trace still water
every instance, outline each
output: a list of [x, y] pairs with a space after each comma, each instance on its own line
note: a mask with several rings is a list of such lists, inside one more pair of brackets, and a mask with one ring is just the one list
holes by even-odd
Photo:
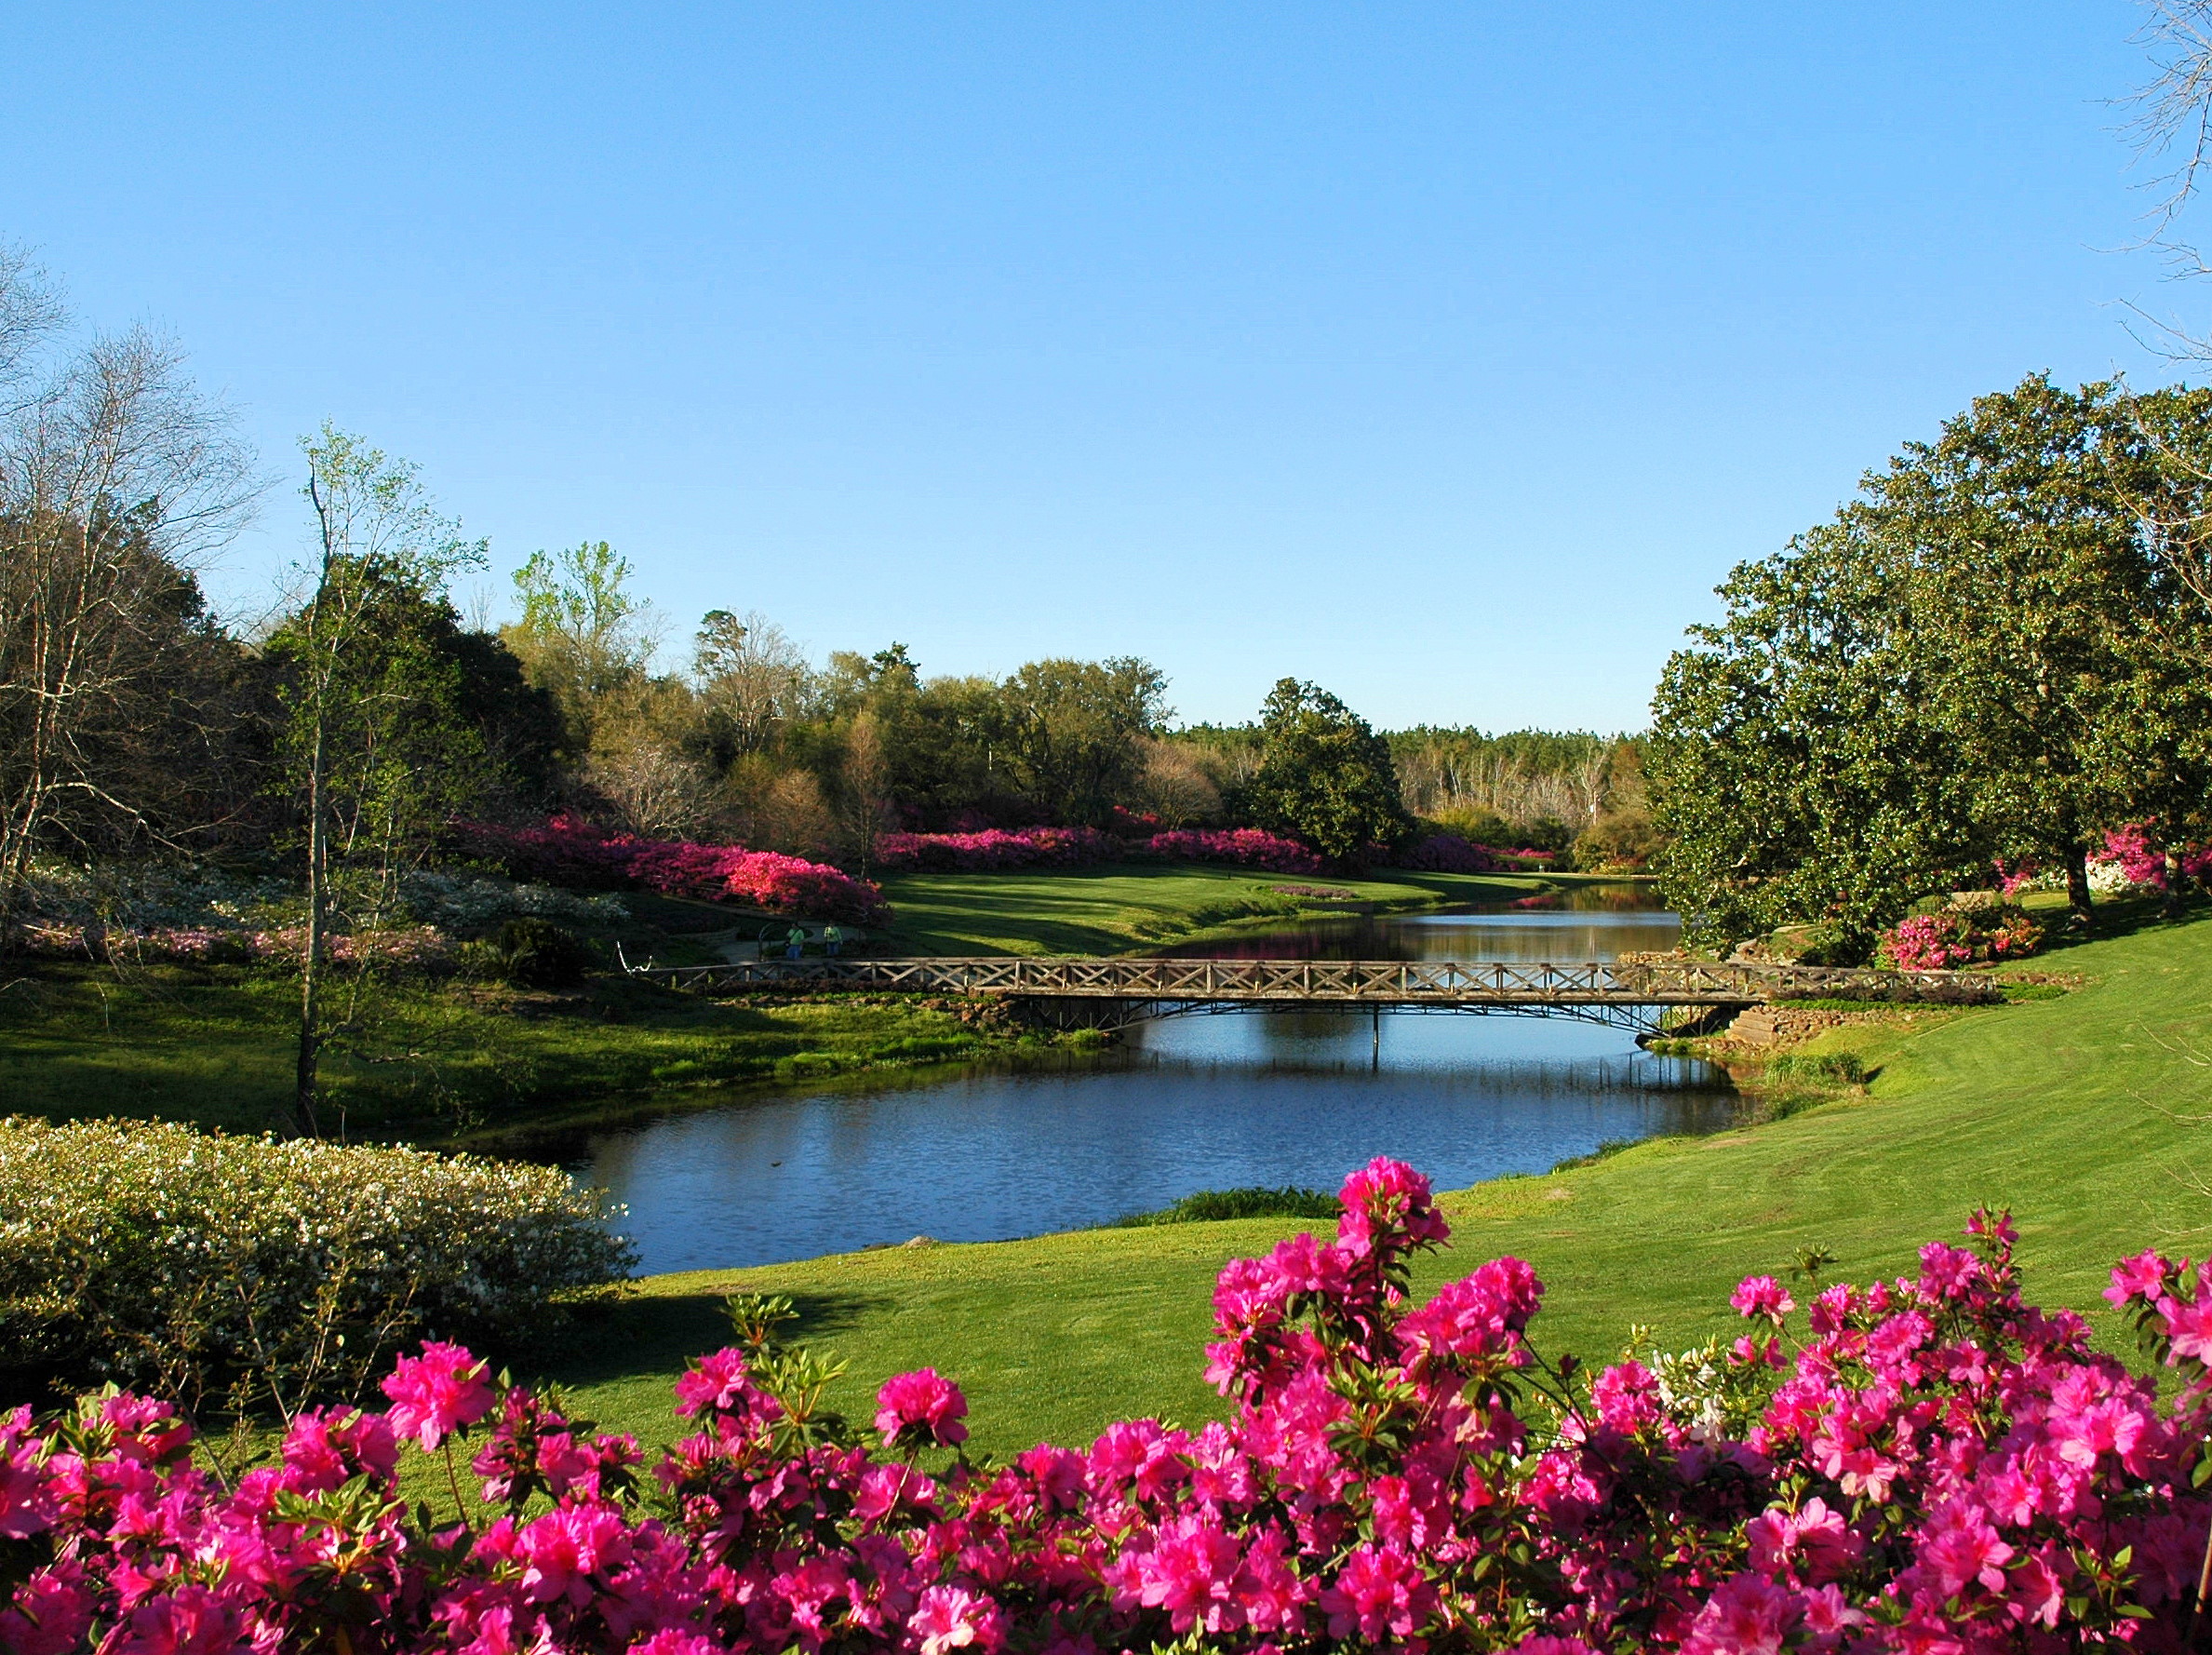
[[[810, 1093], [746, 1094], [719, 1106], [591, 1136], [571, 1166], [627, 1204], [644, 1270], [657, 1272], [772, 1262], [909, 1240], [994, 1240], [1105, 1223], [1204, 1189], [1297, 1183], [1333, 1190], [1347, 1170], [1382, 1152], [1411, 1162], [1445, 1189], [1511, 1171], [1535, 1172], [1610, 1140], [1718, 1129], [1734, 1116], [1726, 1075], [1705, 1064], [1642, 1053], [1626, 1031], [1528, 1016], [1386, 1013], [1374, 1023], [1364, 1013], [1195, 1015], [1146, 1025], [1101, 1058]], [[1335, 918], [1181, 951], [1219, 956], [1576, 962], [1673, 946], [1678, 925], [1626, 885], [1580, 890], [1567, 906], [1388, 919]]]

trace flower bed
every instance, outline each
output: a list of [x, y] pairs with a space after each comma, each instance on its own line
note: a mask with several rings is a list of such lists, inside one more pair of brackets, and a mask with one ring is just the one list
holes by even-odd
[[525, 1338], [548, 1325], [554, 1296], [628, 1274], [630, 1249], [606, 1229], [611, 1212], [599, 1192], [579, 1189], [559, 1169], [413, 1150], [203, 1134], [180, 1125], [107, 1121], [54, 1125], [13, 1118], [0, 1123], [0, 1366], [152, 1384], [197, 1400], [242, 1380], [257, 1392], [350, 1393], [409, 1336]]
[[1951, 908], [1905, 919], [1878, 940], [1877, 962], [1901, 970], [1941, 970], [2026, 957], [2041, 946], [2044, 929], [2020, 908], [2009, 905], [1994, 905], [1970, 909]]
[[[554, 1400], [498, 1383], [464, 1349], [430, 1343], [384, 1379], [387, 1411], [302, 1414], [274, 1464], [227, 1488], [191, 1460], [188, 1433], [161, 1403], [110, 1394], [46, 1422], [20, 1409], [0, 1430], [0, 1530], [17, 1550], [0, 1643], [17, 1651], [288, 1648], [618, 1651], [651, 1655], [787, 1650], [979, 1651], [1438, 1649], [1570, 1655], [1625, 1650], [1972, 1652], [2103, 1645], [2178, 1649], [2212, 1503], [2192, 1490], [2205, 1465], [2212, 1275], [2146, 1254], [2119, 1267], [2111, 1294], [2182, 1379], [2170, 1402], [2092, 1345], [2081, 1318], [2022, 1302], [2007, 1222], [1977, 1215], [1968, 1248], [1928, 1244], [1916, 1277], [1817, 1293], [1794, 1357], [1781, 1348], [1797, 1306], [1774, 1277], [1747, 1279], [1731, 1300], [1751, 1330], [1732, 1343], [1586, 1371], [1539, 1358], [1526, 1333], [1545, 1291], [1526, 1263], [1496, 1258], [1417, 1306], [1406, 1296], [1412, 1257], [1446, 1238], [1423, 1178], [1382, 1159], [1348, 1179], [1334, 1241], [1300, 1236], [1221, 1272], [1210, 1368], [1234, 1416], [1192, 1433], [1147, 1420], [1113, 1424], [1084, 1450], [1040, 1445], [1001, 1466], [969, 1460], [959, 1388], [928, 1368], [885, 1383], [869, 1430], [820, 1411], [821, 1366], [773, 1342], [776, 1306], [754, 1305], [745, 1345], [699, 1358], [675, 1387], [693, 1431], [645, 1471], [639, 1446], [564, 1416]], [[451, 1491], [409, 1514], [395, 1473], [403, 1446], [446, 1458]]]
[[1147, 854], [1163, 859], [1238, 864], [1282, 873], [1313, 874], [1325, 870], [1325, 860], [1301, 843], [1254, 828], [1229, 829], [1177, 829], [1156, 834], [1145, 843]]
[[1557, 862], [1557, 854], [1528, 849], [1503, 849], [1476, 843], [1452, 833], [1437, 833], [1422, 838], [1396, 854], [1392, 860], [1396, 866], [1421, 871], [1478, 874], [1498, 871], [1538, 871], [1549, 869]]
[[710, 901], [731, 901], [771, 910], [860, 923], [880, 923], [891, 916], [878, 887], [828, 866], [772, 852], [751, 851], [740, 846], [647, 839], [601, 829], [570, 816], [556, 815], [541, 828], [517, 829], [479, 823], [454, 823], [451, 833], [463, 851], [499, 863], [511, 877], [556, 884], [640, 887], [665, 895]]
[[901, 832], [879, 835], [876, 844], [877, 863], [889, 871], [982, 871], [1037, 866], [1083, 866], [1114, 860], [1131, 854], [1127, 842], [1091, 828], [1032, 827], [1014, 830], [991, 829], [971, 832], [928, 834]]
[[[24, 927], [24, 940], [30, 952], [46, 958], [194, 963], [299, 963], [304, 953], [306, 935], [303, 926], [257, 930], [244, 928], [105, 926], [95, 924], [34, 922]], [[372, 965], [402, 970], [433, 971], [451, 965], [456, 956], [452, 941], [434, 926], [412, 926], [372, 931], [326, 933], [324, 943], [327, 960], [340, 967]]]
[[889, 870], [986, 871], [1019, 868], [1091, 866], [1112, 861], [1158, 859], [1239, 864], [1285, 873], [1315, 873], [1323, 870], [1323, 859], [1297, 842], [1253, 828], [1168, 830], [1139, 840], [1126, 840], [1089, 828], [1035, 827], [1017, 829], [938, 834], [895, 833], [881, 835], [877, 841], [877, 862]]

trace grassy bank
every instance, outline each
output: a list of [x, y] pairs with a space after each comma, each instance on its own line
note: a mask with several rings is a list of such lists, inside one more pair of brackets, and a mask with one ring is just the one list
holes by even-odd
[[[396, 1135], [431, 1138], [553, 1121], [625, 1102], [670, 1101], [700, 1087], [814, 1081], [873, 1070], [978, 1059], [1043, 1045], [1047, 1037], [973, 1018], [977, 1008], [898, 996], [838, 995], [802, 1000], [707, 1001], [612, 976], [573, 991], [544, 994], [465, 983], [382, 982], [362, 995], [324, 1063], [328, 1119], [355, 1136]], [[234, 1131], [261, 1131], [288, 1121], [298, 989], [291, 978], [229, 968], [154, 967], [121, 974], [90, 965], [50, 967], [14, 981], [0, 997], [0, 1096], [6, 1110], [60, 1120], [111, 1114], [154, 1116]]]
[[[1327, 911], [1398, 912], [1514, 899], [1567, 881], [1546, 876], [1427, 874], [1391, 868], [1363, 879], [1275, 874], [1186, 863], [967, 874], [911, 874], [886, 879], [882, 888], [897, 917], [882, 944], [891, 952], [919, 954], [1116, 954], [1182, 942], [1262, 922]], [[1348, 893], [1349, 902], [1315, 901], [1284, 888], [1304, 886]]]
[[[1632, 1323], [1655, 1325], [1672, 1346], [1728, 1325], [1726, 1292], [1745, 1272], [1786, 1270], [1801, 1245], [1829, 1248], [1838, 1273], [1859, 1279], [1908, 1270], [1923, 1239], [1951, 1235], [1977, 1202], [2015, 1209], [2032, 1295], [2102, 1317], [2098, 1293], [2112, 1258], [2150, 1243], [2198, 1252], [2212, 1206], [2197, 1174], [2212, 1177], [2212, 921], [2199, 920], [2067, 949], [2063, 968], [2083, 981], [2073, 993], [1889, 1028], [1855, 1028], [1826, 1037], [1824, 1047], [1854, 1051], [1875, 1074], [1869, 1091], [1709, 1139], [1651, 1142], [1558, 1176], [1504, 1179], [1448, 1197], [1456, 1242], [1426, 1273], [1430, 1283], [1507, 1250], [1530, 1258], [1550, 1288], [1538, 1330], [1547, 1347], [1602, 1355], [1618, 1349]], [[804, 1312], [806, 1337], [851, 1359], [843, 1399], [857, 1407], [886, 1374], [926, 1363], [959, 1377], [973, 1402], [976, 1442], [989, 1449], [1085, 1437], [1112, 1417], [1153, 1411], [1194, 1420], [1218, 1406], [1199, 1379], [1212, 1278], [1222, 1261], [1304, 1226], [1280, 1219], [1071, 1233], [1016, 1243], [936, 1246], [844, 1256], [767, 1269], [655, 1278], [560, 1372], [600, 1416], [655, 1439], [667, 1432], [667, 1385], [686, 1354], [720, 1339], [719, 1296], [731, 1290], [787, 1292]]]
[[[347, 1029], [325, 1059], [331, 1116], [352, 1133], [438, 1139], [523, 1125], [539, 1126], [606, 1110], [681, 1102], [688, 1092], [739, 1083], [799, 1083], [882, 1070], [976, 1060], [1039, 1047], [1048, 1040], [969, 1005], [880, 994], [708, 1002], [609, 973], [575, 991], [533, 994], [484, 984], [413, 979], [378, 981], [357, 995], [342, 983], [337, 996]], [[238, 967], [42, 965], [0, 982], [0, 1108], [60, 1120], [103, 1114], [149, 1115], [256, 1132], [289, 1120], [297, 985], [281, 973]], [[1536, 878], [1413, 875], [1327, 884], [1352, 894], [1349, 903], [1316, 902], [1275, 887], [1321, 882], [1187, 865], [984, 875], [910, 875], [892, 883], [900, 926], [873, 944], [880, 951], [922, 953], [1111, 952], [1185, 941], [1222, 927], [1326, 911], [1397, 911], [1514, 897], [1544, 885]], [[600, 928], [601, 946], [667, 963], [716, 959], [718, 943], [760, 928], [723, 908], [630, 894], [631, 922]]]

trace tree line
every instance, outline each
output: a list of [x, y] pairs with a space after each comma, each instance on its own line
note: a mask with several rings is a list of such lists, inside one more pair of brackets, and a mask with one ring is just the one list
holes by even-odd
[[717, 608], [678, 637], [638, 594], [634, 565], [603, 540], [532, 555], [513, 576], [513, 619], [497, 626], [463, 619], [454, 583], [489, 564], [489, 548], [441, 510], [417, 468], [334, 426], [306, 438], [294, 468], [305, 551], [265, 620], [228, 626], [207, 605], [198, 574], [275, 491], [221, 405], [193, 386], [175, 345], [144, 332], [82, 339], [29, 261], [7, 253], [0, 267], [0, 934], [10, 935], [37, 856], [259, 855], [303, 875], [309, 984], [332, 903], [371, 922], [455, 816], [526, 819], [563, 810], [642, 835], [717, 839], [828, 859], [865, 876], [879, 832], [1028, 826], [1263, 826], [1347, 861], [1440, 826], [1484, 841], [1563, 847], [1605, 824], [1632, 853], [1646, 832], [1638, 744], [1611, 737], [1426, 729], [1381, 735], [1325, 689], [1286, 678], [1248, 725], [1176, 727], [1163, 672], [1137, 657], [1034, 660], [1004, 677], [928, 673], [904, 645], [833, 653], [820, 666], [768, 616]]
[[2212, 832], [2212, 391], [2179, 386], [2139, 394], [2114, 381], [2064, 389], [2041, 374], [1986, 397], [1864, 478], [1857, 497], [1778, 554], [1737, 567], [1720, 589], [1726, 613], [1669, 660], [1656, 692], [1648, 760], [1665, 888], [1697, 934], [1724, 942], [1794, 922], [1823, 925], [1833, 958], [1861, 958], [1874, 933], [1922, 899], [2037, 867], [2063, 878], [2076, 924], [2090, 919], [2087, 859], [2108, 830], [2138, 824], [2166, 849], [2168, 903], [2182, 900], [2180, 849]]

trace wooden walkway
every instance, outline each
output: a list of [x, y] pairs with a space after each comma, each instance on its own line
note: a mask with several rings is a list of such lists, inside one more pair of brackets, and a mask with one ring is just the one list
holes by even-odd
[[993, 995], [1045, 1002], [1107, 1002], [1167, 1016], [1168, 1008], [1300, 1007], [1526, 1011], [1743, 1007], [1785, 999], [1827, 997], [1959, 1002], [1993, 1001], [1998, 993], [1986, 977], [1956, 972], [1902, 972], [1692, 962], [1535, 963], [1506, 962], [991, 957], [766, 960], [637, 971], [634, 974], [693, 990], [867, 989], [936, 994]]

